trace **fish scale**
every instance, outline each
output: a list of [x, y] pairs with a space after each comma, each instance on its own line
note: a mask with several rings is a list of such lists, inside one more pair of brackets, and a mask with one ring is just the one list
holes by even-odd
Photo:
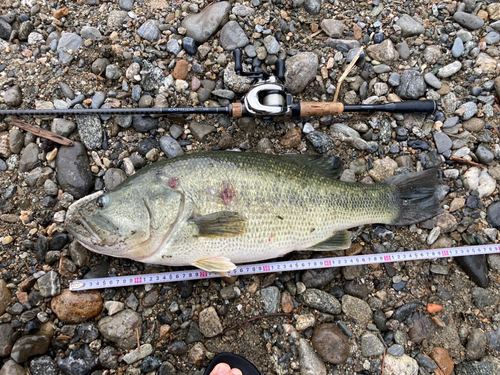
[[[368, 184], [347, 183], [335, 179], [325, 157], [298, 155], [277, 156], [257, 153], [211, 152], [191, 154], [159, 162], [142, 170], [108, 193], [99, 193], [76, 202], [68, 211], [66, 227], [84, 246], [94, 251], [120, 257], [127, 257], [149, 263], [176, 265], [192, 264], [208, 271], [224, 272], [234, 268], [234, 263], [243, 263], [278, 257], [294, 250], [333, 250], [349, 248], [350, 239], [345, 229], [369, 223], [400, 224], [419, 221], [434, 215], [440, 210], [435, 195], [437, 183], [434, 171], [396, 177], [388, 183]], [[96, 207], [97, 198], [101, 205]]]

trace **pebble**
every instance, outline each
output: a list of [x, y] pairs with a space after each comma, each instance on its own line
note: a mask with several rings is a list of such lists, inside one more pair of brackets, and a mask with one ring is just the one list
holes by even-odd
[[77, 126], [74, 122], [61, 118], [56, 118], [52, 121], [51, 130], [52, 131], [62, 136], [67, 138], [68, 137], [76, 130]]
[[101, 312], [103, 305], [101, 294], [98, 292], [88, 292], [74, 293], [68, 290], [65, 290], [56, 297], [52, 299], [51, 306], [52, 309], [58, 318], [63, 322], [72, 324], [84, 322], [96, 316]]
[[200, 331], [204, 336], [209, 338], [216, 336], [222, 332], [222, 327], [219, 316], [213, 307], [208, 307], [200, 312], [199, 319], [199, 327]]
[[[307, 133], [306, 138], [311, 143], [318, 153], [326, 153], [329, 151], [333, 151], [335, 147], [335, 140], [329, 135], [322, 132], [317, 131], [314, 131]], [[305, 133], [305, 126], [304, 131]]]
[[478, 329], [473, 329], [469, 335], [467, 340], [466, 353], [466, 357], [468, 361], [478, 360], [484, 357], [486, 349], [487, 340], [486, 335], [482, 330]]
[[443, 375], [452, 375], [454, 368], [454, 363], [447, 350], [443, 348], [438, 347], [434, 347], [430, 355], [432, 359], [436, 362], [439, 368], [443, 373]]
[[361, 352], [364, 357], [371, 357], [381, 355], [384, 353], [385, 349], [384, 345], [377, 336], [372, 333], [368, 332], [361, 335]]
[[137, 33], [141, 38], [145, 39], [150, 42], [153, 43], [157, 42], [160, 38], [161, 33], [157, 27], [154, 22], [148, 21], [141, 25], [137, 31]]
[[341, 313], [341, 305], [339, 301], [334, 297], [327, 293], [321, 290], [309, 288], [305, 292], [301, 294], [304, 304], [310, 307], [329, 314], [335, 315]]
[[29, 143], [23, 150], [21, 153], [21, 157], [19, 163], [19, 172], [23, 173], [24, 172], [29, 172], [38, 161], [38, 156], [39, 150], [38, 146], [34, 143]]
[[366, 51], [369, 56], [374, 60], [390, 65], [396, 60], [397, 56], [397, 52], [391, 40], [386, 38], [382, 43], [378, 44], [373, 44], [367, 47]]
[[346, 294], [342, 298], [342, 311], [351, 319], [357, 323], [365, 326], [372, 320], [373, 316], [372, 310], [368, 304], [364, 301], [360, 299]]
[[291, 94], [297, 94], [304, 90], [309, 83], [315, 79], [319, 62], [318, 57], [315, 53], [307, 52], [301, 52], [287, 59], [285, 63], [285, 86]]
[[416, 360], [406, 355], [403, 355], [399, 357], [392, 356], [391, 354], [386, 354], [384, 362], [384, 374], [389, 375], [411, 375], [419, 373], [419, 368], [418, 364]]
[[462, 66], [461, 62], [460, 61], [456, 61], [443, 67], [438, 70], [437, 76], [440, 78], [446, 78], [450, 77], [461, 70]]
[[432, 87], [438, 90], [441, 89], [442, 85], [438, 78], [433, 74], [429, 72], [424, 75], [424, 79], [427, 84]]
[[131, 352], [127, 353], [123, 358], [123, 359], [128, 365], [135, 363], [144, 358], [150, 355], [153, 351], [153, 347], [149, 344], [143, 344], [145, 345], [141, 345], [140, 349], [138, 348], [137, 348]]
[[138, 115], [133, 115], [132, 118], [132, 125], [134, 129], [138, 132], [142, 133], [146, 133], [158, 127], [158, 119], [153, 117]]
[[318, 354], [322, 357], [324, 361], [334, 364], [340, 364], [346, 362], [349, 352], [349, 343], [348, 339], [337, 325], [332, 323], [326, 323], [316, 326], [314, 329], [313, 335], [311, 339], [313, 347], [317, 350]]
[[461, 56], [465, 49], [463, 41], [460, 37], [456, 37], [452, 49], [452, 55], [456, 58], [457, 58]]
[[388, 157], [381, 159], [377, 159], [373, 164], [373, 168], [369, 171], [369, 175], [373, 178], [374, 181], [378, 182], [393, 176], [395, 171], [398, 166], [396, 162]]
[[260, 291], [264, 308], [267, 313], [276, 313], [279, 311], [281, 299], [281, 294], [278, 288], [274, 286], [269, 287], [265, 288]]
[[203, 9], [203, 11], [199, 13], [191, 14], [183, 19], [181, 26], [186, 29], [186, 36], [191, 38], [196, 42], [200, 44], [204, 43], [209, 40], [210, 37], [216, 33], [218, 29], [229, 21], [229, 14], [231, 10], [231, 4], [227, 1], [221, 1]]
[[98, 328], [100, 332], [104, 337], [106, 339], [114, 343], [119, 349], [129, 350], [135, 347], [137, 343], [137, 329], [139, 330], [139, 334], [141, 333], [142, 317], [136, 312], [130, 309], [126, 309], [112, 316], [108, 316], [103, 318], [98, 321]]
[[437, 152], [441, 154], [446, 152], [450, 150], [452, 147], [452, 141], [448, 135], [446, 133], [442, 132], [435, 132], [433, 138], [434, 136], [434, 140], [437, 150]]
[[94, 186], [93, 179], [85, 147], [80, 142], [74, 142], [74, 146], [66, 146], [60, 147], [56, 158], [57, 174], [57, 179], [60, 186], [64, 191], [69, 193], [76, 199], [81, 198], [89, 193]]
[[134, 0], [119, 0], [119, 6], [122, 10], [126, 11], [130, 11], [133, 10], [134, 2]]
[[335, 38], [341, 38], [344, 30], [344, 26], [342, 22], [338, 20], [332, 19], [324, 19], [323, 21], [322, 19], [320, 26], [323, 31], [330, 37]]
[[468, 120], [470, 119], [478, 113], [478, 108], [476, 103], [472, 102], [468, 102], [459, 107], [459, 110], [464, 108], [464, 111], [462, 115], [462, 120]]
[[59, 277], [55, 271], [49, 271], [48, 273], [38, 279], [38, 285], [41, 295], [45, 297], [50, 297], [57, 296], [61, 292], [60, 287], [61, 289]]
[[243, 48], [250, 42], [245, 32], [236, 21], [230, 21], [225, 24], [220, 33], [220, 42], [222, 47], [227, 51], [231, 51], [238, 48]]
[[301, 375], [327, 375], [327, 370], [323, 361], [319, 356], [314, 350], [311, 345], [306, 339], [300, 338], [298, 343], [299, 359], [301, 370]]
[[401, 36], [404, 38], [408, 37], [417, 36], [425, 32], [425, 28], [422, 23], [413, 18], [406, 14], [403, 14], [396, 23], [401, 29]]
[[[50, 356], [45, 355], [38, 357], [34, 358], [30, 363], [29, 367], [32, 375], [57, 375], [58, 373], [57, 368], [54, 362]], [[23, 369], [18, 375], [25, 375], [25, 371]], [[7, 373], [13, 375], [17, 375], [18, 373], [14, 372], [13, 374]], [[0, 373], [3, 375], [8, 375], [6, 374]]]
[[475, 154], [481, 163], [486, 164], [487, 164], [493, 161], [495, 156], [484, 144], [480, 144], [477, 148], [475, 152]]
[[424, 96], [426, 88], [424, 77], [420, 72], [413, 70], [405, 70], [401, 75], [400, 82], [395, 91], [398, 96], [404, 99], [409, 99], [416, 100]]
[[216, 130], [213, 126], [201, 123], [195, 122], [191, 122], [189, 126], [190, 129], [194, 137], [199, 141], [204, 141], [205, 137], [206, 137], [210, 134]]
[[321, 10], [321, 1], [323, 0], [305, 0], [304, 3], [304, 8], [309, 14], [314, 15], [319, 14]]
[[3, 93], [3, 96], [5, 103], [8, 106], [12, 108], [19, 107], [22, 103], [23, 97], [21, 89], [18, 85], [14, 85]]
[[470, 278], [471, 280], [479, 286], [485, 288], [487, 287], [489, 283], [487, 263], [486, 257], [483, 255], [477, 255], [473, 256], [469, 256], [459, 257], [456, 261], [457, 263]]
[[90, 350], [88, 345], [82, 345], [79, 349], [70, 351], [69, 356], [57, 359], [57, 363], [58, 367], [66, 374], [83, 375], [89, 374], [97, 364], [97, 356]]
[[184, 50], [190, 55], [195, 55], [197, 51], [196, 43], [194, 39], [190, 37], [186, 37], [182, 39], [182, 45]]
[[397, 320], [401, 322], [405, 321], [420, 305], [420, 301], [416, 300], [407, 303], [396, 309], [396, 310], [391, 317], [391, 319], [393, 319]]
[[78, 34], [74, 33], [66, 33], [61, 36], [58, 42], [57, 48], [57, 52], [59, 55], [59, 59], [62, 64], [69, 64], [74, 58], [78, 50], [83, 44], [83, 40]]
[[16, 340], [12, 349], [11, 354], [11, 358], [15, 361], [19, 363], [23, 363], [27, 361], [29, 357], [39, 355], [45, 354], [49, 347], [50, 342], [50, 338], [46, 336], [42, 335], [26, 335], [28, 336], [23, 336]]
[[490, 375], [495, 373], [495, 366], [492, 362], [463, 362], [459, 364], [455, 367], [455, 375]]
[[476, 30], [482, 28], [484, 24], [484, 21], [479, 17], [475, 15], [468, 13], [460, 11], [454, 13], [453, 18], [459, 25], [469, 30]]
[[397, 344], [393, 344], [392, 346], [387, 349], [387, 353], [395, 357], [400, 357], [404, 355], [404, 347], [401, 345]]

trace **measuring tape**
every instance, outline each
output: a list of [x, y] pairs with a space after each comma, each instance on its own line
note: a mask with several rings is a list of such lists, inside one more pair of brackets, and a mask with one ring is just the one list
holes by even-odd
[[[227, 272], [228, 276], [235, 276], [288, 271], [299, 271], [311, 269], [318, 269], [356, 265], [377, 264], [393, 262], [432, 259], [473, 255], [500, 254], [500, 247], [496, 245], [480, 245], [430, 250], [420, 250], [404, 252], [349, 256], [315, 259], [287, 261], [241, 265], [231, 271]], [[205, 279], [221, 277], [219, 274], [195, 269], [188, 270], [150, 274], [76, 280], [70, 282], [69, 289], [75, 291], [120, 287], [183, 281]]]

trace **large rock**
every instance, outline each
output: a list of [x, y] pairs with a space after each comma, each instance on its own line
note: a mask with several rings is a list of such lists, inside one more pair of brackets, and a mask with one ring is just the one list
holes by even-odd
[[308, 84], [314, 80], [316, 76], [319, 62], [317, 54], [310, 52], [302, 52], [286, 60], [285, 87], [293, 94], [297, 94], [304, 90]]
[[346, 362], [349, 352], [349, 344], [348, 339], [337, 325], [332, 323], [327, 323], [316, 326], [311, 340], [314, 347], [325, 361], [334, 364], [340, 364]]
[[60, 148], [56, 158], [57, 174], [57, 179], [59, 184], [63, 190], [71, 194], [74, 198], [78, 199], [88, 194], [94, 186], [93, 178], [90, 167], [85, 147], [81, 143], [75, 142], [73, 146], [65, 146]]
[[225, 50], [230, 51], [234, 50], [238, 48], [243, 48], [250, 42], [246, 35], [244, 31], [236, 21], [230, 21], [223, 26], [220, 35], [220, 41], [221, 45]]
[[43, 354], [49, 349], [50, 340], [47, 336], [41, 335], [29, 335], [27, 336], [23, 336], [16, 341], [12, 349], [11, 356], [12, 359], [19, 363], [22, 363], [27, 361], [29, 357]]
[[229, 19], [229, 14], [231, 10], [231, 4], [227, 0], [222, 2], [214, 3], [206, 8], [200, 13], [190, 15], [183, 20], [181, 24], [187, 31], [186, 36], [194, 39], [198, 43], [204, 43], [213, 35], [218, 31], [220, 27], [227, 23]]
[[[26, 375], [27, 371], [21, 366], [14, 361], [12, 360], [8, 360], [2, 367], [0, 371], [0, 375]], [[51, 374], [46, 374], [49, 375]]]

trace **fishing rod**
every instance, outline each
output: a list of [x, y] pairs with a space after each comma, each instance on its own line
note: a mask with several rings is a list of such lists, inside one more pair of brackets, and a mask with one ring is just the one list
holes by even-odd
[[276, 75], [267, 73], [261, 69], [249, 72], [244, 72], [242, 66], [242, 51], [238, 49], [234, 50], [235, 70], [237, 75], [258, 80], [239, 102], [230, 104], [225, 107], [154, 108], [138, 108], [62, 109], [20, 109], [0, 110], [0, 115], [15, 116], [62, 116], [85, 115], [168, 115], [191, 114], [225, 114], [236, 119], [247, 116], [261, 118], [265, 121], [283, 121], [293, 117], [306, 117], [332, 115], [336, 115], [346, 112], [376, 111], [398, 113], [420, 113], [431, 114], [436, 111], [438, 104], [435, 100], [418, 100], [376, 105], [346, 105], [336, 102], [293, 102], [293, 97], [286, 89], [283, 83], [285, 79], [285, 62], [279, 58], [275, 63]]

